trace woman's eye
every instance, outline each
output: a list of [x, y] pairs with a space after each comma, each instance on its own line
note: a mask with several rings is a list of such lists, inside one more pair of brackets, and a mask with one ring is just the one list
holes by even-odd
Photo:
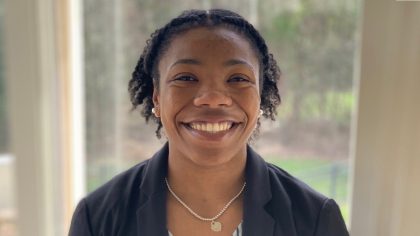
[[174, 80], [177, 81], [196, 81], [197, 79], [192, 76], [186, 75], [182, 76], [180, 76], [175, 78]]
[[229, 82], [247, 82], [251, 81], [247, 78], [243, 76], [234, 76], [233, 78], [232, 76], [229, 80]]

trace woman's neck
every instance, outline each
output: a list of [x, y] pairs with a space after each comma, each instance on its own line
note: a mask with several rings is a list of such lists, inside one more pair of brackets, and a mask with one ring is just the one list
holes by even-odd
[[[235, 196], [241, 189], [245, 180], [246, 148], [227, 159], [227, 162], [213, 166], [202, 166], [190, 161], [194, 159], [175, 152], [169, 153], [168, 174], [168, 181], [173, 191], [185, 202], [190, 204], [192, 208], [199, 208], [207, 211], [205, 206], [216, 209], [225, 204]], [[213, 158], [211, 157], [203, 156], [202, 158]]]

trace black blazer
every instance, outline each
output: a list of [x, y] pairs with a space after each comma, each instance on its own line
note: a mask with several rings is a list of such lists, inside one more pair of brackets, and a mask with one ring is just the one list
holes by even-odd
[[[329, 199], [313, 190], [305, 184], [290, 175], [283, 170], [266, 162], [248, 146], [247, 150], [246, 177], [247, 185], [244, 192], [243, 236], [344, 236], [349, 235], [339, 209], [334, 200]], [[118, 175], [80, 201], [73, 215], [69, 236], [168, 236], [166, 225], [166, 202], [167, 190], [164, 180], [167, 174], [168, 143], [151, 158]]]

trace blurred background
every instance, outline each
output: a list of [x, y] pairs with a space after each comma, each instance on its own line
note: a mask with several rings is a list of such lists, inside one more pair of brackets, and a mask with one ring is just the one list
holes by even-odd
[[[239, 13], [249, 20], [263, 35], [283, 72], [280, 88], [283, 102], [279, 108], [277, 121], [264, 121], [259, 139], [252, 144], [266, 160], [279, 166], [317, 190], [338, 202], [348, 227], [357, 235], [415, 235], [401, 233], [402, 224], [395, 223], [392, 230], [380, 230], [375, 227], [391, 220], [381, 214], [396, 214], [402, 223], [405, 208], [399, 202], [410, 187], [402, 184], [405, 180], [420, 181], [418, 174], [411, 175], [413, 166], [419, 166], [420, 113], [414, 104], [420, 100], [418, 93], [420, 73], [416, 68], [420, 66], [420, 35], [414, 24], [419, 22], [419, 3], [400, 3], [396, 1], [328, 0], [319, 1], [315, 0], [184, 0], [175, 2], [164, 0], [91, 0], [63, 1], [43, 0], [14, 2], [10, 0], [0, 0], [0, 236], [35, 235], [66, 235], [72, 213], [80, 198], [92, 191], [118, 173], [149, 157], [160, 148], [165, 141], [153, 137], [157, 125], [145, 123], [138, 110], [132, 112], [127, 91], [127, 83], [146, 41], [152, 32], [185, 9], [227, 8]], [[405, 150], [386, 149], [397, 144]], [[377, 210], [384, 206], [394, 206], [388, 211]], [[400, 31], [400, 38], [393, 34], [395, 28]], [[378, 27], [379, 19], [388, 27]], [[379, 140], [392, 134], [394, 139]], [[389, 177], [394, 168], [398, 168], [393, 177]], [[399, 159], [401, 164], [393, 161], [396, 155]], [[414, 197], [419, 191], [415, 192], [407, 195]], [[390, 193], [391, 197], [379, 200]], [[391, 15], [387, 22], [382, 19]], [[395, 130], [387, 130], [392, 125]]]
[[144, 123], [138, 112], [129, 113], [130, 107], [127, 91], [127, 83], [146, 41], [154, 30], [185, 9], [192, 8], [226, 8], [235, 10], [251, 21], [263, 34], [284, 73], [282, 92], [284, 102], [278, 111], [279, 117], [276, 122], [264, 124], [261, 137], [254, 145], [264, 157], [297, 175], [325, 194], [337, 199], [347, 213], [347, 185], [350, 129], [355, 97], [353, 90], [353, 66], [359, 8], [358, 1], [327, 1], [322, 3], [315, 1], [262, 1], [248, 0], [218, 1], [186, 0], [171, 4], [167, 1], [128, 0], [116, 1], [89, 0], [83, 1], [84, 15], [84, 58], [85, 62], [84, 77], [85, 99], [87, 191], [91, 191], [117, 173], [152, 155], [162, 144], [152, 135], [157, 125]]

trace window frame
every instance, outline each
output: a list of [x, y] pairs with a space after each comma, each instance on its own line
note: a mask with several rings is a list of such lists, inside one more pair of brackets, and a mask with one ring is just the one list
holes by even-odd
[[19, 235], [66, 235], [75, 205], [85, 193], [83, 105], [83, 83], [82, 4], [81, 0], [25, 0], [19, 1], [5, 0], [5, 53], [6, 87], [10, 133], [11, 152], [15, 158], [16, 201], [18, 215], [17, 224]]

